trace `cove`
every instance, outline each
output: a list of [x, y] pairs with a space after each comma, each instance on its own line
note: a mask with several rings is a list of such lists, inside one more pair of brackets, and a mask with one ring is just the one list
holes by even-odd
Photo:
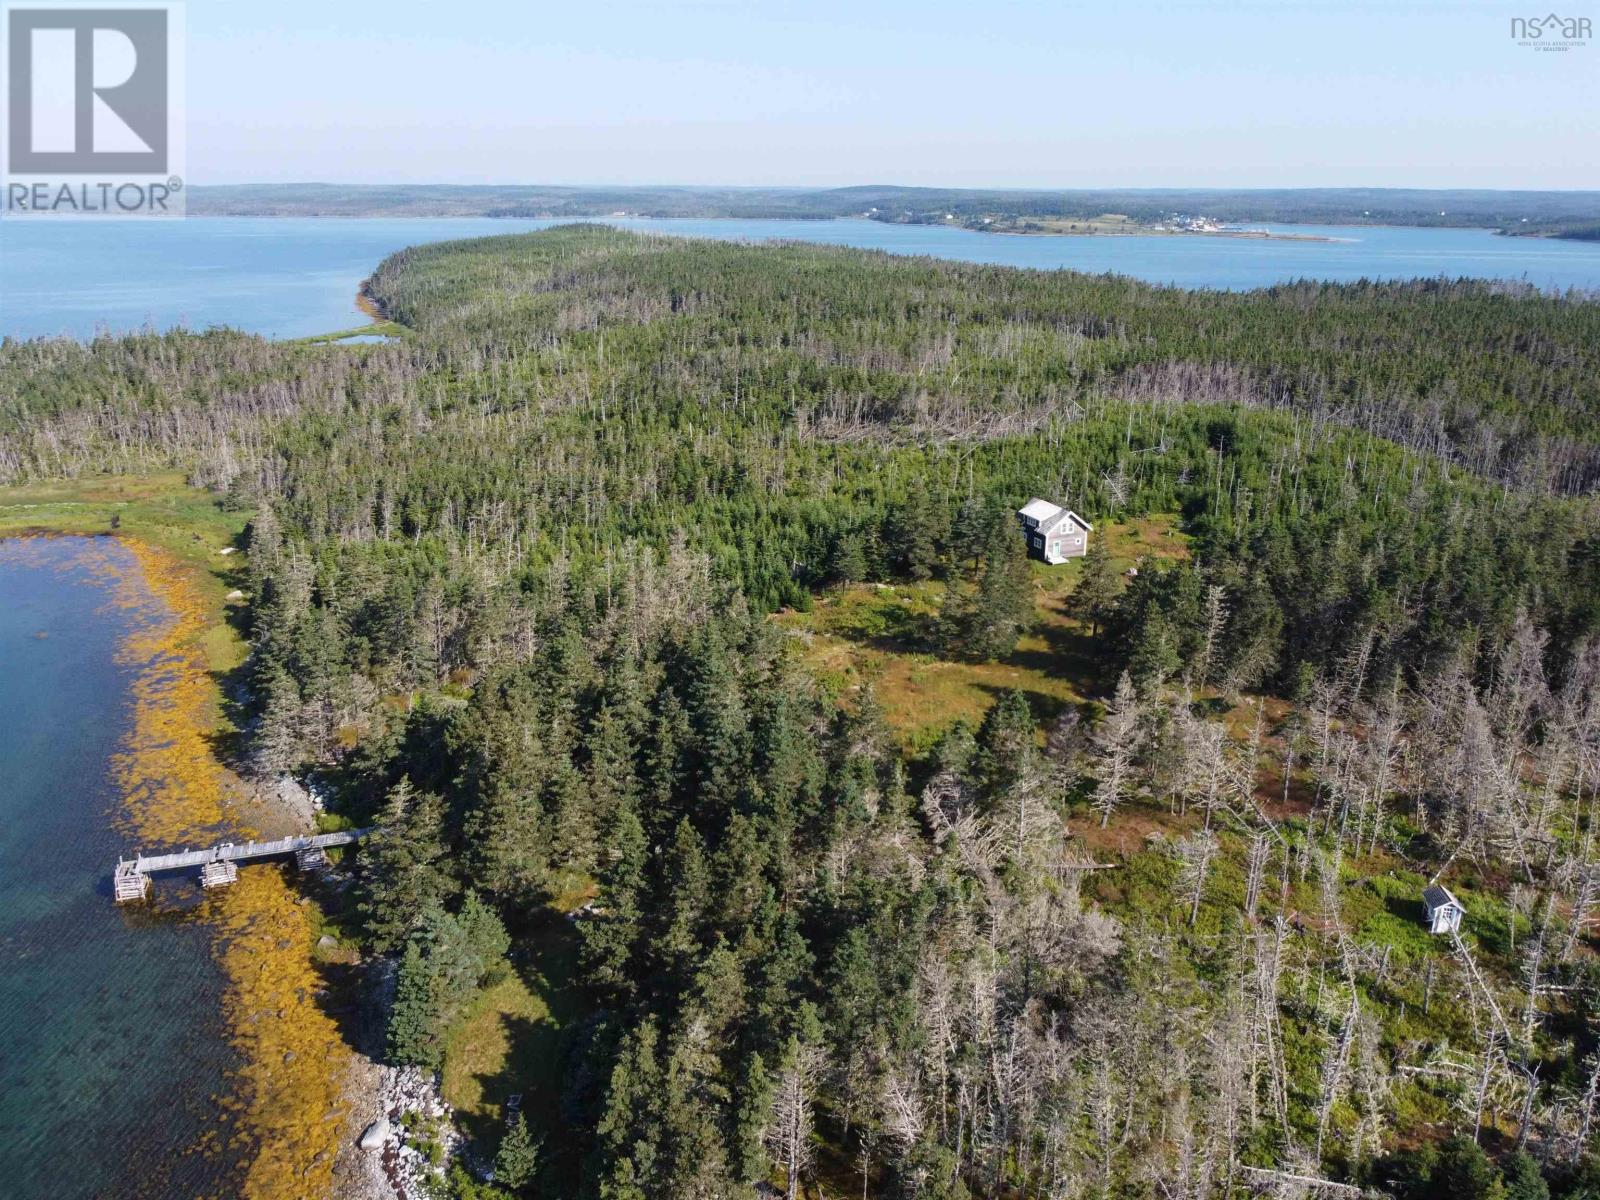
[[187, 889], [165, 889], [150, 908], [116, 909], [109, 896], [109, 868], [128, 847], [115, 829], [121, 800], [113, 781], [112, 764], [131, 728], [134, 667], [118, 660], [127, 637], [166, 615], [160, 602], [143, 587], [135, 555], [113, 537], [0, 538], [0, 866], [0, 1193], [18, 1200], [77, 1200], [114, 1194], [138, 1197], [200, 1196], [216, 1192], [237, 1168], [227, 1153], [196, 1150], [220, 1121], [216, 1098], [227, 1091], [226, 1073], [234, 1061], [220, 1014], [223, 979], [211, 952], [212, 936]]

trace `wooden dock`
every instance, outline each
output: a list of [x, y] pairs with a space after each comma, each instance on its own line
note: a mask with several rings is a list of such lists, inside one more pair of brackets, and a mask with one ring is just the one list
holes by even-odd
[[327, 863], [327, 848], [351, 844], [369, 833], [370, 828], [312, 835], [298, 835], [266, 842], [224, 843], [205, 849], [119, 859], [113, 877], [114, 898], [117, 903], [145, 900], [149, 895], [151, 874], [199, 867], [201, 885], [206, 888], [225, 886], [236, 881], [239, 863], [284, 856], [294, 855], [299, 866], [306, 870], [322, 869]]

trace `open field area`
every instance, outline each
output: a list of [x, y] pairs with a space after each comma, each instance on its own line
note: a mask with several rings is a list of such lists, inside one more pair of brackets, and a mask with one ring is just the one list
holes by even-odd
[[[890, 725], [911, 752], [921, 751], [959, 719], [975, 728], [1001, 691], [1022, 691], [1042, 728], [1071, 704], [1083, 704], [1105, 685], [1088, 655], [1089, 631], [1070, 600], [1084, 567], [1081, 559], [1055, 566], [1035, 562], [1030, 571], [1036, 614], [1011, 653], [993, 662], [962, 662], [937, 652], [933, 630], [947, 586], [939, 582], [850, 585], [819, 596], [810, 612], [783, 611], [774, 620], [799, 641], [801, 659], [832, 692], [846, 700], [863, 686], [870, 686]], [[1156, 516], [1102, 527], [1097, 535], [1107, 537], [1113, 570], [1120, 576], [1144, 563], [1179, 560], [1187, 556], [1186, 541], [1170, 516]]]

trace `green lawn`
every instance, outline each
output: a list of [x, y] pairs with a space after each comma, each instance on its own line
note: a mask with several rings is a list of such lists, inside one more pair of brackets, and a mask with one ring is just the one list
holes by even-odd
[[497, 1145], [504, 1119], [504, 1103], [510, 1094], [520, 1093], [531, 1129], [537, 1137], [554, 1126], [562, 1087], [561, 1032], [581, 1012], [580, 999], [572, 986], [577, 966], [577, 937], [574, 925], [556, 916], [549, 926], [518, 940], [513, 950], [514, 966], [507, 976], [481, 991], [447, 1040], [442, 1079], [443, 1098], [455, 1108], [465, 1131], [490, 1154]]

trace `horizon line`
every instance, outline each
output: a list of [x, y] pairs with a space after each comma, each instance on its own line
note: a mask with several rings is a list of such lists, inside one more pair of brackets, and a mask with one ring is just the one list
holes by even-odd
[[812, 184], [638, 183], [567, 183], [516, 181], [483, 182], [433, 181], [346, 181], [307, 179], [284, 181], [190, 182], [189, 187], [202, 189], [255, 187], [432, 188], [541, 188], [579, 190], [697, 190], [811, 192], [817, 193], [874, 189], [910, 191], [994, 193], [999, 192], [1062, 194], [1102, 192], [1138, 193], [1181, 192], [1410, 192], [1421, 193], [1472, 192], [1488, 194], [1539, 193], [1600, 195], [1600, 187], [1490, 187], [1473, 185], [1433, 186], [1345, 184], [1247, 185], [1118, 185], [1071, 186], [997, 185], [992, 186], [867, 183], [826, 185]]

